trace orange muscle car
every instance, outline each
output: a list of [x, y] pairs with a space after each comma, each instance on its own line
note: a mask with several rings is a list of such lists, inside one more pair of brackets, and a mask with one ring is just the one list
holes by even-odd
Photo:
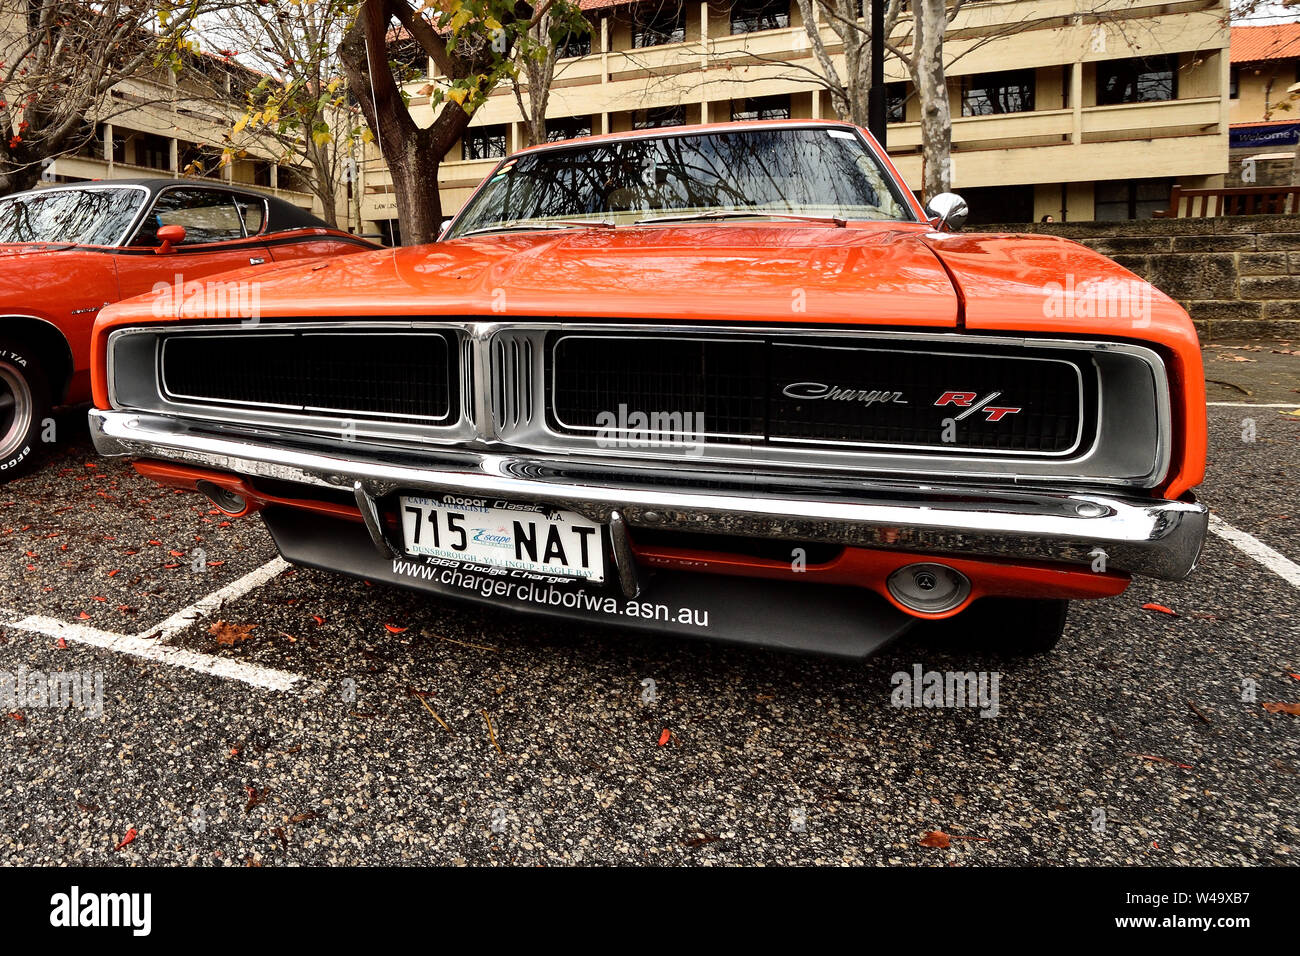
[[946, 193], [923, 210], [866, 132], [840, 122], [793, 121], [682, 127], [559, 142], [504, 158], [435, 244], [344, 257], [264, 274], [258, 324], [146, 296], [105, 309], [95, 325], [93, 436], [103, 454], [132, 456], [141, 472], [169, 485], [200, 490], [230, 516], [259, 511], [286, 559], [451, 597], [563, 618], [842, 655], [864, 656], [917, 621], [953, 618], [1011, 651], [1044, 651], [1060, 638], [1068, 600], [1118, 595], [1136, 573], [1176, 581], [1195, 566], [1208, 518], [1190, 491], [1202, 480], [1206, 445], [1202, 373], [1196, 335], [1182, 308], [1113, 262], [1062, 238], [958, 233], [966, 204]]
[[163, 286], [176, 286], [218, 273], [268, 262], [341, 254], [379, 248], [370, 242], [327, 227], [325, 223], [282, 200], [227, 185], [186, 180], [146, 179], [57, 185], [0, 198], [0, 481], [32, 468], [52, 434], [46, 423], [51, 405], [84, 403], [90, 399], [90, 338], [94, 319], [104, 305]]

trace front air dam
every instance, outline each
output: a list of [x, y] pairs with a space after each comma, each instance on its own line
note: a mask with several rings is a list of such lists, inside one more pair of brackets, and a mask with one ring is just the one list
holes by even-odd
[[364, 526], [351, 521], [279, 507], [267, 507], [261, 514], [282, 556], [291, 562], [489, 606], [572, 620], [821, 655], [862, 658], [874, 653], [918, 622], [873, 592], [855, 587], [714, 576], [657, 569], [644, 594], [634, 599], [625, 598], [614, 575], [602, 585], [585, 585], [573, 580], [538, 575], [516, 576], [504, 570], [494, 574], [482, 568], [462, 569], [451, 562], [435, 563], [416, 558], [381, 558]]

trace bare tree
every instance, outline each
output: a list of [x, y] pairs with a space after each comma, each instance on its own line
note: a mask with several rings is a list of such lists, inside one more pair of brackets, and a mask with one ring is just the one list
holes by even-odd
[[223, 162], [230, 162], [251, 139], [294, 167], [307, 166], [306, 185], [321, 203], [324, 221], [336, 227], [339, 192], [357, 170], [354, 154], [362, 141], [370, 138], [369, 132], [362, 130], [360, 111], [348, 103], [337, 49], [353, 17], [353, 10], [341, 0], [317, 0], [311, 3], [267, 0], [233, 5], [204, 29], [204, 37], [246, 67], [243, 111], [229, 131], [223, 151]]
[[[861, 126], [866, 126], [868, 119], [868, 99], [871, 83], [871, 55], [870, 0], [797, 0], [806, 33], [817, 67], [813, 74], [819, 85], [828, 90], [837, 116]], [[881, 0], [886, 3], [884, 33], [887, 38], [894, 33], [905, 5], [904, 0]], [[844, 52], [844, 71], [842, 75], [828, 49], [821, 28], [824, 22], [840, 41]]]
[[586, 37], [589, 44], [591, 28], [574, 4], [541, 6], [536, 16], [529, 22], [526, 33], [529, 43], [516, 45], [515, 69], [511, 75], [513, 91], [524, 125], [529, 146], [547, 141], [546, 111], [560, 56], [573, 54], [572, 45]]
[[49, 160], [81, 147], [94, 135], [94, 121], [123, 110], [108, 103], [111, 89], [125, 79], [180, 70], [185, 58], [195, 50], [190, 34], [202, 0], [182, 0], [180, 5], [143, 0], [0, 0], [0, 12], [5, 28], [0, 45], [0, 194], [34, 187]]

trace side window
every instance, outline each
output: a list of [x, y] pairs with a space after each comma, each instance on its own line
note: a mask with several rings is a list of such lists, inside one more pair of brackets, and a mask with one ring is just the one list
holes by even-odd
[[246, 235], [255, 236], [261, 232], [265, 218], [265, 204], [263, 200], [239, 196], [236, 201], [244, 226]]
[[219, 190], [203, 189], [170, 189], [160, 195], [142, 223], [133, 244], [150, 246], [157, 245], [157, 230], [161, 225], [182, 225], [186, 231], [185, 244], [209, 243], [242, 239], [244, 234], [239, 212], [233, 194]]

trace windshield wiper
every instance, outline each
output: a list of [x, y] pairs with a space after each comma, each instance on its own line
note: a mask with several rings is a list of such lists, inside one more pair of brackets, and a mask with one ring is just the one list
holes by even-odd
[[616, 228], [616, 223], [605, 220], [552, 220], [543, 222], [522, 222], [500, 223], [491, 226], [481, 227], [461, 233], [453, 238], [462, 238], [478, 234], [493, 232], [528, 231], [537, 231], [558, 228]]
[[814, 216], [768, 211], [726, 210], [714, 210], [709, 212], [655, 217], [636, 221], [635, 225], [681, 222], [716, 220], [735, 218], [772, 218], [797, 221], [822, 223], [845, 229], [848, 220], [832, 216]]

